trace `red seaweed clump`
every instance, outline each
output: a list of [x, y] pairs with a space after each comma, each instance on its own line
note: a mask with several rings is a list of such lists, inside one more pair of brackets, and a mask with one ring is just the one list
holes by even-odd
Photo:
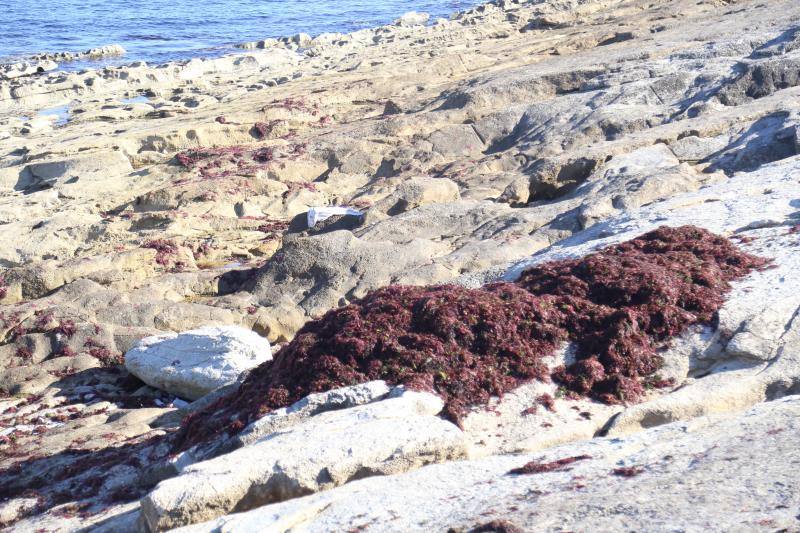
[[260, 139], [263, 139], [270, 135], [273, 129], [278, 121], [271, 121], [267, 123], [263, 122], [258, 122], [254, 124], [254, 128], [256, 137]]
[[155, 239], [146, 242], [142, 246], [143, 248], [154, 249], [156, 252], [155, 260], [158, 265], [167, 266], [171, 263], [173, 257], [178, 253], [178, 247], [174, 242], [164, 239]]
[[58, 326], [53, 330], [58, 333], [65, 336], [67, 338], [71, 338], [75, 334], [76, 330], [76, 326], [73, 320], [65, 319], [60, 321]]
[[16, 351], [15, 355], [20, 358], [24, 360], [31, 360], [33, 355], [30, 349], [26, 347], [19, 347]]
[[644, 472], [644, 469], [640, 467], [622, 467], [613, 469], [611, 473], [616, 476], [623, 477], [634, 477]]
[[551, 300], [564, 314], [561, 326], [570, 332], [570, 338], [576, 345], [579, 360], [568, 367], [557, 370], [553, 377], [572, 391], [591, 396], [607, 403], [634, 401], [642, 395], [643, 388], [639, 378], [653, 375], [663, 362], [656, 352], [657, 347], [694, 324], [711, 322], [730, 288], [729, 282], [766, 265], [767, 261], [742, 252], [726, 239], [696, 227], [686, 226], [678, 228], [662, 227], [636, 239], [606, 249], [581, 259], [552, 262], [539, 265], [523, 273], [518, 283], [533, 294]]
[[221, 158], [226, 158], [233, 162], [238, 158], [243, 156], [247, 148], [240, 146], [228, 146], [219, 148], [200, 148], [190, 149], [176, 154], [176, 159], [180, 165], [188, 169], [192, 169], [201, 162]]
[[469, 533], [522, 533], [526, 530], [508, 521], [503, 519], [498, 519], [479, 525], [469, 530]]
[[272, 148], [268, 147], [263, 147], [254, 151], [252, 157], [254, 161], [261, 163], [266, 163], [273, 160], [274, 154]]
[[537, 473], [542, 473], [556, 471], [560, 471], [571, 470], [567, 467], [574, 462], [593, 458], [589, 455], [580, 455], [559, 459], [551, 462], [543, 463], [535, 461], [531, 461], [520, 467], [512, 469], [506, 474], [511, 475], [525, 475]]
[[89, 355], [97, 359], [105, 366], [113, 366], [123, 364], [124, 360], [123, 354], [113, 352], [107, 348], [102, 346], [89, 349]]
[[65, 345], [58, 349], [54, 354], [57, 357], [74, 357], [78, 354], [71, 348]]
[[257, 230], [266, 234], [265, 239], [270, 239], [278, 236], [288, 229], [289, 223], [286, 221], [271, 219], [266, 219], [264, 223], [258, 226]]
[[546, 409], [551, 412], [555, 410], [555, 400], [549, 393], [545, 393], [538, 396], [537, 399], [538, 404], [542, 405]]
[[[442, 415], [458, 423], [469, 407], [487, 404], [491, 396], [499, 396], [531, 380], [548, 381], [551, 377], [569, 392], [609, 403], [637, 401], [663, 361], [656, 351], [693, 324], [710, 324], [730, 287], [729, 282], [766, 265], [767, 261], [740, 251], [728, 240], [691, 225], [677, 228], [662, 227], [630, 241], [611, 246], [583, 258], [543, 263], [524, 272], [518, 282], [498, 282], [473, 290], [451, 285], [427, 287], [391, 286], [373, 291], [363, 298], [307, 323], [273, 360], [253, 370], [237, 392], [188, 418], [178, 444], [183, 449], [240, 426], [313, 393], [379, 379], [440, 395], [446, 404]], [[565, 340], [575, 343], [576, 362], [551, 372], [544, 359], [552, 355]]]
[[50, 311], [44, 312], [40, 311], [36, 313], [35, 326], [41, 330], [45, 330], [54, 319], [54, 314]]

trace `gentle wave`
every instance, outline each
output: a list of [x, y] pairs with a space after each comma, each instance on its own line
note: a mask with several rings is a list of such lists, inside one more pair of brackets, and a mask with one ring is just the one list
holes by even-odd
[[[346, 32], [388, 23], [409, 11], [425, 11], [434, 17], [444, 16], [480, 3], [476, 0], [164, 0], [152, 0], [140, 3], [127, 0], [56, 0], [49, 2], [38, 0], [11, 0], [0, 13], [0, 60], [45, 52], [80, 51], [113, 43], [121, 44], [127, 51], [126, 56], [102, 61], [104, 65], [142, 61], [156, 63], [200, 57], [212, 57], [238, 43], [295, 34], [301, 32], [313, 35], [325, 32]], [[64, 67], [74, 69], [93, 65], [87, 62], [78, 62]]]

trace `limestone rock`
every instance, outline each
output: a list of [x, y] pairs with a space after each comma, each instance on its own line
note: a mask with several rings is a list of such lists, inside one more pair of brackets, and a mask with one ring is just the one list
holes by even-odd
[[0, 65], [0, 79], [11, 79], [43, 73], [57, 68], [57, 64], [49, 59], [26, 61], [8, 64]]
[[[298, 303], [310, 315], [320, 314], [338, 303], [344, 295], [363, 295], [368, 290], [381, 284], [388, 283], [396, 270], [431, 258], [432, 249], [421, 241], [411, 241], [400, 249], [391, 242], [370, 242], [358, 238], [348, 231], [335, 232], [309, 237], [298, 237], [285, 241], [278, 260], [272, 260], [260, 271], [252, 291], [263, 305], [278, 305], [285, 299], [300, 296]], [[374, 265], [385, 265], [385, 269], [377, 269]]]
[[86, 186], [97, 187], [97, 182], [106, 179], [110, 179], [117, 175], [126, 174], [133, 170], [129, 161], [122, 153], [113, 151], [90, 154], [84, 154], [66, 159], [29, 164], [24, 170], [30, 177], [31, 185], [41, 187], [65, 186], [71, 184], [77, 184], [81, 187]]
[[334, 487], [362, 477], [399, 473], [428, 463], [461, 458], [466, 452], [463, 435], [456, 426], [435, 416], [442, 408], [441, 399], [426, 393], [405, 392], [401, 396], [371, 404], [316, 415], [287, 430], [268, 435], [254, 443], [222, 456], [186, 467], [178, 477], [162, 482], [142, 500], [142, 516], [150, 529], [158, 531], [206, 520], [234, 510], [240, 511]]
[[[0, 243], [0, 384], [0, 462], [0, 497], [14, 499], [34, 488], [39, 506], [1, 510], [13, 530], [134, 529], [141, 495], [191, 463], [293, 433], [331, 460], [341, 457], [323, 449], [325, 437], [298, 428], [390, 401], [387, 384], [371, 384], [313, 395], [264, 417], [241, 434], [187, 452], [180, 464], [163, 462], [181, 417], [236, 390], [234, 382], [188, 405], [170, 393], [142, 384], [118, 362], [141, 338], [210, 325], [237, 325], [283, 344], [308, 320], [390, 283], [482, 285], [538, 261], [580, 256], [665, 224], [694, 224], [731, 238], [747, 251], [772, 259], [774, 266], [735, 283], [714, 325], [688, 331], [664, 350], [660, 377], [674, 379], [674, 385], [650, 391], [641, 403], [625, 406], [556, 398], [552, 410], [535, 410], [539, 394], [558, 396], [558, 383], [530, 382], [464, 417], [461, 436], [475, 456], [526, 453], [593, 438], [603, 431], [620, 439], [678, 421], [704, 421], [798, 392], [797, 289], [800, 111], [798, 5], [796, 0], [536, 1], [497, 0], [428, 24], [419, 17], [377, 28], [258, 41], [231, 55], [156, 65], [140, 63], [82, 71], [56, 71], [53, 63], [87, 56], [69, 53], [27, 58], [0, 71]], [[589, 509], [573, 522], [544, 524], [585, 489], [601, 490], [614, 475], [585, 481], [565, 478], [559, 487], [514, 485], [558, 496], [558, 505], [536, 491], [521, 495], [544, 503], [537, 520], [502, 507], [503, 519], [555, 529], [592, 529], [618, 517], [607, 529], [651, 529], [649, 502], [636, 499], [654, 486], [613, 501], [613, 516]], [[793, 528], [776, 509], [793, 502], [770, 500], [783, 488], [729, 497], [752, 506], [746, 517], [728, 510], [730, 475], [710, 487], [689, 472], [689, 483], [701, 487], [691, 500], [672, 500], [678, 529], [684, 516], [725, 515], [711, 525], [691, 523], [684, 528], [729, 528]], [[403, 515], [408, 507], [455, 509], [427, 529], [472, 528], [481, 524], [455, 500], [409, 500], [388, 481], [366, 496], [368, 518], [396, 495], [403, 503], [398, 529], [426, 529], [425, 515]], [[295, 218], [317, 205], [350, 205], [366, 213], [365, 221], [310, 230], [295, 227]], [[322, 523], [303, 507], [312, 529], [393, 529], [391, 516]], [[773, 458], [752, 450], [759, 438], [726, 455], [751, 459], [733, 474], [771, 472]], [[477, 488], [490, 494], [504, 472], [528, 459], [561, 457], [529, 455], [513, 458]], [[410, 415], [402, 425], [428, 432], [429, 415]], [[476, 462], [449, 487], [469, 489]], [[291, 470], [309, 491], [330, 487], [323, 478], [312, 482]], [[648, 447], [668, 445], [675, 435], [666, 432]], [[552, 364], [568, 362], [571, 348], [565, 345]], [[325, 492], [345, 494], [349, 485], [379, 480], [360, 480]], [[626, 487], [613, 484], [612, 499]], [[296, 514], [280, 513], [291, 526]]]
[[[791, 396], [778, 401], [763, 403], [738, 416], [705, 418], [658, 427], [625, 438], [592, 440], [556, 447], [539, 454], [511, 455], [428, 466], [406, 474], [360, 480], [332, 490], [179, 529], [180, 533], [221, 531], [291, 530], [298, 527], [308, 531], [345, 530], [362, 526], [400, 530], [467, 530], [488, 524], [541, 531], [586, 530], [697, 529], [716, 528], [729, 529], [794, 528], [797, 522], [794, 469], [800, 460], [793, 436], [800, 428], [800, 396]], [[551, 471], [519, 475], [510, 474], [530, 461], [551, 466]], [[579, 458], [560, 466], [552, 462]]]
[[463, 156], [480, 151], [483, 147], [483, 143], [472, 125], [468, 124], [463, 124], [459, 125], [451, 125], [440, 129], [430, 135], [429, 140], [433, 146], [433, 150], [445, 156]]
[[143, 339], [131, 350], [125, 354], [125, 366], [132, 373], [150, 385], [188, 399], [195, 400], [218, 388], [235, 382], [242, 373], [272, 358], [269, 342], [254, 332], [232, 326], [202, 328], [177, 334], [166, 334]]
[[429, 20], [430, 16], [428, 13], [424, 13], [412, 11], [406, 13], [397, 19], [394, 23], [398, 26], [410, 26], [423, 25]]
[[446, 178], [434, 178], [416, 177], [404, 181], [398, 186], [397, 190], [376, 204], [373, 209], [385, 212], [390, 215], [396, 215], [424, 205], [439, 203], [447, 203], [460, 200], [460, 194], [457, 184]]
[[381, 400], [389, 394], [391, 390], [384, 381], [374, 381], [357, 385], [309, 395], [288, 407], [274, 411], [255, 421], [243, 430], [236, 438], [242, 445], [248, 445], [256, 442], [261, 438], [291, 425], [296, 424], [306, 418], [328, 411], [349, 408], [370, 403]]

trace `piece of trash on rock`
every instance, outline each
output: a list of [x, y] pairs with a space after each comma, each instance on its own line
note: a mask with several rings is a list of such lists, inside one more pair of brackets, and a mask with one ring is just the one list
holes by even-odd
[[332, 206], [330, 207], [314, 207], [310, 208], [307, 214], [307, 222], [308, 228], [313, 228], [316, 224], [336, 215], [347, 215], [360, 217], [364, 214], [357, 209], [346, 207]]

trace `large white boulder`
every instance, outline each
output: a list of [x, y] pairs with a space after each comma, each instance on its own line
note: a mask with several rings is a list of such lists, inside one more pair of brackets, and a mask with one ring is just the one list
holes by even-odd
[[237, 326], [209, 326], [181, 333], [172, 333], [144, 338], [132, 349], [125, 354], [125, 365], [127, 370], [149, 385], [167, 391], [183, 398], [197, 399], [218, 388], [235, 382], [242, 373], [272, 358], [269, 341], [254, 332]]

